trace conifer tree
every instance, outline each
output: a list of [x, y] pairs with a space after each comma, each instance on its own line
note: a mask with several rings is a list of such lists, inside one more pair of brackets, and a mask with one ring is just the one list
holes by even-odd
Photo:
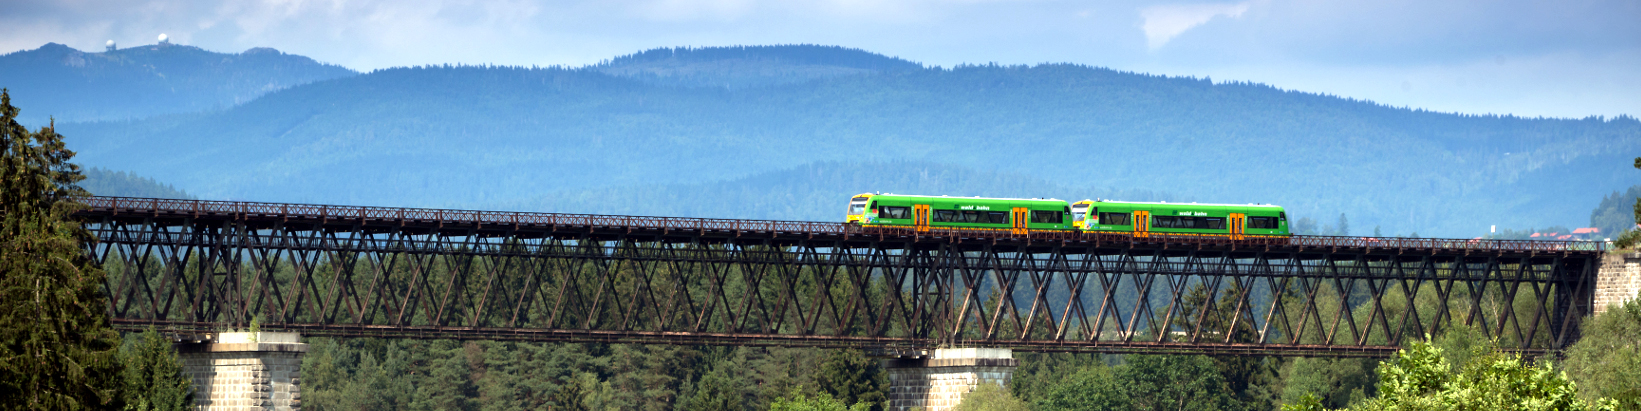
[[183, 411], [192, 407], [192, 389], [189, 381], [182, 373], [181, 364], [170, 342], [151, 327], [129, 344], [121, 355], [124, 366], [123, 376], [125, 388], [124, 394], [125, 402], [131, 410]]
[[99, 291], [106, 275], [82, 252], [80, 245], [92, 239], [91, 234], [70, 217], [79, 205], [72, 198], [87, 194], [75, 184], [83, 179], [79, 167], [68, 161], [74, 156], [51, 126], [31, 133], [16, 121], [19, 109], [11, 104], [9, 92], [0, 89], [0, 217], [0, 290], [0, 409], [58, 410], [114, 408], [120, 406], [120, 365], [117, 360], [118, 334], [111, 328], [105, 296]]
[[869, 358], [859, 349], [833, 350], [822, 365], [817, 376], [817, 382], [824, 393], [829, 394], [846, 404], [866, 403], [874, 411], [882, 410], [887, 400], [887, 376], [876, 361]]

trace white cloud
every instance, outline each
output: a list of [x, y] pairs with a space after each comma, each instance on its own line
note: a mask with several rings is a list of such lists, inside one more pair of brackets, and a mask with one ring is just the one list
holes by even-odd
[[1235, 4], [1216, 4], [1212, 3], [1163, 5], [1147, 7], [1139, 11], [1144, 21], [1141, 27], [1146, 36], [1148, 45], [1153, 50], [1161, 47], [1175, 37], [1190, 29], [1203, 24], [1217, 17], [1224, 16], [1234, 18], [1238, 17], [1248, 10], [1251, 2], [1244, 2]]

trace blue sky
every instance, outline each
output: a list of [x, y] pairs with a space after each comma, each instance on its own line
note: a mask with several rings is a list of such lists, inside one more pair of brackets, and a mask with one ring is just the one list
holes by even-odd
[[1641, 0], [1560, 1], [1252, 0], [1240, 1], [878, 0], [788, 1], [738, 0], [471, 1], [236, 0], [222, 1], [136, 0], [0, 0], [0, 52], [31, 49], [52, 41], [93, 52], [112, 39], [123, 47], [154, 43], [161, 32], [177, 43], [226, 52], [271, 47], [364, 71], [395, 66], [449, 63], [577, 66], [654, 47], [809, 43], [853, 47], [939, 66], [973, 63], [1023, 64], [1069, 62], [1131, 71], [1267, 83], [1283, 88], [1371, 100], [1391, 105], [1462, 113], [1565, 117], [1641, 115]]

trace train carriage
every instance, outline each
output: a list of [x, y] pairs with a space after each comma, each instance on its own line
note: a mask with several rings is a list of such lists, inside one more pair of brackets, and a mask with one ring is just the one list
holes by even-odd
[[1054, 199], [1025, 199], [875, 194], [868, 193], [851, 197], [845, 222], [871, 227], [905, 227], [925, 231], [930, 229], [953, 230], [984, 230], [1007, 231], [1023, 234], [1029, 231], [1075, 231], [1071, 221], [1071, 209], [1066, 201]]
[[1128, 202], [1095, 201], [1083, 200], [1073, 205], [1073, 210], [1079, 215], [1073, 219], [1079, 223], [1077, 228], [1085, 232], [1123, 233], [1144, 237], [1154, 234], [1227, 237], [1234, 239], [1274, 237], [1288, 237], [1290, 234], [1284, 208], [1273, 205], [1258, 205]]

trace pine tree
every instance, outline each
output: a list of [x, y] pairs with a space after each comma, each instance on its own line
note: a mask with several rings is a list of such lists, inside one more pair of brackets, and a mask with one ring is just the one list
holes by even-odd
[[87, 194], [75, 184], [83, 179], [79, 167], [68, 161], [74, 156], [51, 126], [31, 133], [16, 121], [19, 109], [11, 105], [9, 92], [0, 88], [0, 306], [0, 409], [66, 410], [111, 408], [120, 406], [120, 365], [116, 357], [120, 338], [110, 325], [106, 297], [99, 291], [106, 275], [83, 253], [79, 245], [92, 240], [92, 235], [70, 216], [79, 206], [72, 197]]
[[126, 345], [121, 355], [121, 361], [124, 365], [123, 377], [125, 386], [124, 396], [127, 406], [139, 410], [170, 411], [183, 411], [192, 407], [192, 392], [190, 380], [182, 373], [182, 366], [170, 342], [151, 328]]
[[869, 358], [860, 350], [848, 349], [846, 350], [833, 350], [823, 364], [817, 377], [817, 382], [822, 390], [846, 404], [869, 403], [872, 411], [878, 411], [883, 409], [887, 400], [887, 376], [876, 361]]

